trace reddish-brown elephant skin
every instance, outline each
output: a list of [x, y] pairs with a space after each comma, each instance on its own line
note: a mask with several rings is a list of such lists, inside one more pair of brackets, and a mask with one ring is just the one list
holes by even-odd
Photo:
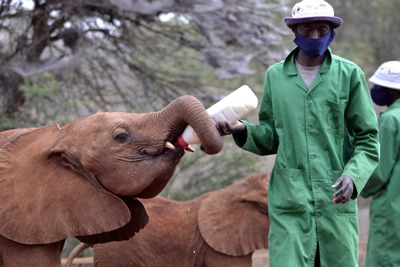
[[71, 237], [76, 237], [84, 242], [92, 244], [128, 239], [134, 235], [148, 223], [148, 216], [142, 204], [137, 198], [152, 198], [159, 194], [165, 187], [184, 153], [183, 148], [172, 146], [188, 124], [192, 126], [202, 142], [201, 149], [208, 154], [218, 153], [222, 148], [222, 139], [202, 103], [192, 96], [183, 96], [176, 99], [160, 111], [140, 114], [117, 112], [101, 112], [75, 120], [62, 127], [57, 124], [36, 128], [8, 130], [0, 133], [0, 198], [2, 202], [0, 206], [0, 266], [15, 267], [27, 266], [34, 267], [42, 267], [61, 266], [60, 255], [65, 239]]
[[[223, 266], [236, 267], [252, 267], [252, 254], [255, 250], [268, 248], [269, 219], [268, 214], [268, 202], [267, 195], [269, 175], [261, 173], [254, 173], [242, 180], [223, 189], [207, 193], [191, 201], [180, 202], [160, 197], [144, 200], [143, 203], [150, 217], [149, 224], [130, 240], [93, 245], [95, 267], [120, 267], [124, 266], [137, 267], [219, 267]], [[69, 262], [78, 253], [79, 249], [70, 254]]]

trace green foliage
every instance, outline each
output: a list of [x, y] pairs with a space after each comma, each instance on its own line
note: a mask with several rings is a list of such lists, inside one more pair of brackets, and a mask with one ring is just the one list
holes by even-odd
[[244, 153], [237, 148], [236, 150], [225, 148], [227, 152], [234, 152], [234, 154], [221, 153], [220, 155], [206, 156], [201, 155], [202, 151], [197, 151], [193, 154], [187, 155], [183, 158], [181, 164], [173, 178], [162, 193], [163, 196], [177, 200], [189, 200], [207, 192], [217, 190], [243, 178], [248, 174], [254, 172], [258, 164], [261, 160], [255, 156], [248, 153]]
[[68, 112], [68, 108], [71, 104], [68, 98], [67, 100], [62, 89], [63, 84], [57, 80], [54, 74], [50, 72], [46, 72], [33, 77], [25, 79], [23, 84], [19, 88], [24, 92], [26, 105], [23, 106], [17, 114], [14, 114], [18, 120], [18, 124], [14, 125], [16, 127], [35, 127], [51, 123], [58, 123], [62, 125], [76, 118], [75, 114]]
[[25, 99], [24, 104], [19, 110], [11, 114], [4, 114], [0, 121], [0, 129], [4, 130], [16, 128], [31, 127], [36, 127], [47, 124], [56, 123], [62, 125], [78, 117], [77, 115], [69, 111], [69, 108], [71, 104], [70, 100], [65, 99], [64, 93], [62, 89], [63, 84], [55, 78], [54, 73], [46, 72], [36, 76], [24, 79], [24, 81], [19, 88], [24, 94]]
[[59, 95], [61, 90], [58, 81], [54, 79], [54, 75], [53, 74], [49, 72], [45, 72], [40, 75], [34, 80], [28, 81], [30, 80], [25, 80], [24, 84], [20, 87], [25, 93], [26, 100], [29, 101], [36, 96], [39, 96], [44, 97], [53, 95], [54, 97], [58, 98]]
[[359, 65], [364, 71], [367, 77], [373, 74], [377, 67], [385, 61], [394, 60], [400, 60], [400, 47], [398, 44], [400, 41], [400, 37], [397, 33], [397, 25], [400, 25], [400, 18], [398, 15], [398, 10], [394, 7], [399, 5], [398, 0], [357, 1], [341, 0], [332, 1], [335, 9], [335, 14], [344, 20], [344, 24], [337, 31], [337, 35], [333, 43], [336, 53], [353, 61]]

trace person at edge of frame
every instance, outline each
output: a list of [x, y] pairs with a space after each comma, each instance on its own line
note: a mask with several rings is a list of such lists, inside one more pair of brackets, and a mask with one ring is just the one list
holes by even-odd
[[387, 61], [380, 66], [369, 80], [373, 85], [371, 89], [371, 96], [374, 103], [379, 106], [387, 106], [386, 110], [379, 114], [378, 122], [379, 128], [379, 139], [381, 148], [381, 157], [379, 165], [375, 170], [362, 191], [361, 196], [366, 198], [371, 196], [370, 213], [369, 219], [370, 223], [366, 257], [366, 267], [400, 267], [400, 160], [400, 61]]

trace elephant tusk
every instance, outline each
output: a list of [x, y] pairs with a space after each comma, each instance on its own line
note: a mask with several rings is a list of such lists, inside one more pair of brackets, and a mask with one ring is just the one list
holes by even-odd
[[184, 149], [187, 151], [191, 152], [195, 152], [195, 150], [189, 145]]
[[175, 146], [170, 142], [166, 141], [165, 143], [165, 147], [172, 150], [175, 150]]

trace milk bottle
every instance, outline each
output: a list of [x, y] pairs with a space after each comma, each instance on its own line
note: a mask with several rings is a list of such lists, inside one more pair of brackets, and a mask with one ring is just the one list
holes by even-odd
[[[210, 116], [215, 125], [218, 121], [228, 121], [229, 123], [233, 123], [239, 119], [243, 118], [257, 108], [258, 102], [258, 98], [253, 92], [247, 85], [243, 85], [227, 96], [207, 109], [207, 112]], [[194, 151], [190, 146], [190, 144], [200, 144], [200, 140], [191, 126], [190, 125], [186, 127], [181, 136], [178, 137], [178, 144], [184, 148], [189, 151]]]

